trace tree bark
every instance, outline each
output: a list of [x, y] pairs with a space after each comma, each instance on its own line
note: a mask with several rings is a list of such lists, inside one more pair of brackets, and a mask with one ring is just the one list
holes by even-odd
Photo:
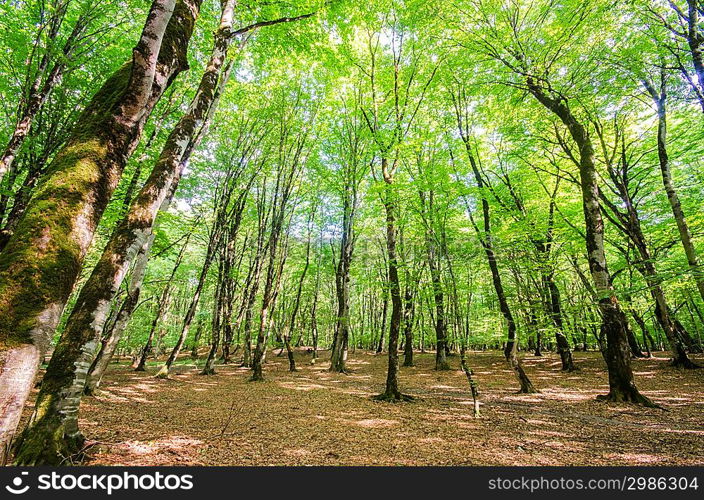
[[628, 343], [622, 319], [623, 314], [611, 283], [611, 278], [607, 266], [604, 245], [604, 225], [600, 209], [598, 179], [595, 164], [593, 145], [587, 131], [573, 115], [564, 97], [548, 95], [542, 87], [536, 84], [531, 77], [527, 77], [526, 81], [529, 92], [544, 106], [558, 117], [568, 129], [579, 150], [579, 166], [583, 208], [586, 230], [586, 246], [590, 271], [598, 296], [598, 304], [602, 319], [601, 337], [606, 340], [606, 349], [602, 350], [608, 369], [610, 390], [608, 394], [599, 398], [617, 402], [631, 402], [651, 406], [655, 406], [648, 398], [640, 394], [635, 384], [631, 367]]
[[[186, 51], [201, 0], [154, 0], [141, 37], [133, 52], [132, 61], [124, 65], [111, 76], [80, 115], [66, 145], [59, 151], [30, 201], [22, 218], [0, 257], [0, 309], [7, 312], [0, 319], [0, 342], [10, 363], [0, 376], [0, 406], [4, 409], [0, 426], [0, 441], [5, 444], [11, 439], [37, 369], [80, 271], [85, 256], [99, 221], [116, 186], [126, 162], [138, 143], [145, 122], [156, 103], [178, 73], [187, 67]], [[68, 409], [69, 423], [63, 432], [41, 436], [37, 433], [21, 442], [17, 459], [19, 464], [57, 463], [81, 448], [83, 440], [77, 428], [74, 404]], [[47, 374], [64, 383], [63, 372], [82, 373], [80, 393], [96, 344], [90, 341], [82, 345], [59, 346], [54, 354], [56, 361]], [[52, 398], [37, 407], [29, 424], [34, 427], [46, 416], [45, 410], [52, 406]], [[79, 366], [61, 362], [65, 358], [80, 359]], [[7, 386], [8, 377], [15, 379]]]
[[[538, 392], [523, 369], [517, 354], [516, 324], [511, 311], [504, 291], [492, 240], [490, 213], [490, 207], [487, 199], [483, 192], [480, 194], [483, 217], [483, 228], [482, 232], [477, 225], [473, 224], [484, 249], [491, 272], [493, 284], [499, 304], [499, 308], [506, 322], [508, 335], [504, 350], [504, 355], [509, 365], [515, 373], [520, 386], [519, 393], [525, 394]], [[480, 190], [485, 189], [485, 184], [469, 142], [469, 136], [463, 135], [465, 146], [475, 179]]]
[[128, 288], [127, 296], [119, 308], [115, 322], [103, 340], [101, 348], [88, 373], [84, 394], [93, 395], [98, 388], [131, 317], [138, 305], [150, 251], [156, 234], [152, 233], [143, 247], [135, 258], [135, 264]]
[[388, 174], [387, 159], [382, 158], [382, 166], [385, 182], [384, 204], [386, 216], [386, 243], [388, 270], [389, 292], [391, 299], [391, 315], [389, 323], [388, 354], [388, 367], [385, 391], [374, 398], [384, 401], [399, 401], [412, 399], [411, 397], [401, 393], [398, 384], [398, 371], [399, 367], [398, 352], [398, 343], [402, 311], [402, 305], [396, 246], [396, 219], [397, 203], [396, 194], [393, 189], [393, 176]]
[[[196, 287], [193, 293], [185, 316], [183, 322], [180, 334], [175, 345], [165, 363], [161, 366], [156, 375], [157, 378], [167, 378], [174, 362], [177, 358], [188, 334], [192, 321], [195, 316], [200, 299], [201, 294], [212, 262], [219, 249], [220, 237], [219, 232], [214, 230], [211, 236], [207, 250], [205, 260], [202, 267]], [[187, 238], [184, 248], [188, 242]]]
[[[672, 180], [669, 156], [667, 150], [667, 91], [664, 73], [661, 77], [661, 84], [659, 92], [655, 88], [651, 82], [643, 79], [643, 84], [650, 95], [656, 107], [658, 119], [657, 140], [658, 157], [663, 184], [673, 216], [677, 226], [681, 242], [693, 277], [700, 295], [704, 301], [704, 274], [701, 269], [693, 242], [691, 232], [688, 225], [676, 190]], [[704, 84], [704, 73], [700, 82]]]
[[413, 288], [414, 284], [407, 283], [404, 295], [404, 309], [403, 313], [404, 335], [405, 339], [404, 348], [404, 358], [403, 367], [410, 367], [414, 366], [413, 353], [413, 328], [415, 320], [415, 289]]
[[428, 260], [431, 277], [435, 307], [436, 359], [435, 370], [449, 370], [450, 367], [447, 361], [447, 328], [445, 318], [444, 296], [437, 254], [435, 247], [435, 242], [432, 235], [426, 237], [428, 256]]
[[335, 278], [337, 305], [337, 319], [332, 351], [330, 371], [342, 373], [346, 373], [346, 365], [349, 335], [350, 317], [349, 292], [350, 270], [352, 260], [354, 241], [353, 231], [356, 197], [356, 193], [349, 196], [346, 192], [343, 204], [343, 227], [340, 248], [340, 253]]

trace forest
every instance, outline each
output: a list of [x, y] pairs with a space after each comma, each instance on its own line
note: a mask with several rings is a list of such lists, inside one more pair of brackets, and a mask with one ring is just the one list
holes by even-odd
[[685, 0], [0, 0], [0, 463], [35, 465], [701, 465], [704, 454], [704, 188], [704, 1]]

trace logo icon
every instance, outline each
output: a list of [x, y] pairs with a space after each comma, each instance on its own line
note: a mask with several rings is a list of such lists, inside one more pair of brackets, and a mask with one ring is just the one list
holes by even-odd
[[[5, 486], [7, 491], [13, 494], [23, 494], [29, 490], [29, 484], [22, 487], [23, 481], [23, 477], [17, 476], [12, 481], [12, 486], [9, 485]], [[21, 472], [21, 476], [27, 476], [29, 472]]]

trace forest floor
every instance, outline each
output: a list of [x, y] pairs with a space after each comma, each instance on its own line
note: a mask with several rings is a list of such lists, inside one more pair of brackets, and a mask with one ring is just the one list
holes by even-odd
[[[541, 393], [529, 395], [516, 394], [517, 383], [500, 352], [468, 352], [468, 364], [474, 369], [481, 394], [481, 419], [472, 418], [472, 398], [464, 373], [458, 370], [434, 372], [434, 353], [415, 354], [416, 367], [400, 368], [401, 391], [416, 397], [414, 402], [394, 404], [374, 401], [369, 397], [383, 390], [388, 356], [359, 351], [350, 354], [348, 375], [328, 373], [327, 351], [314, 366], [304, 350], [297, 353], [299, 372], [290, 374], [286, 357], [277, 357], [278, 349], [267, 354], [264, 382], [248, 382], [249, 370], [234, 365], [218, 366], [216, 376], [200, 376], [192, 361], [184, 359], [169, 380], [154, 379], [155, 364], [149, 365], [147, 373], [134, 373], [127, 364], [113, 364], [97, 397], [83, 398], [79, 424], [92, 445], [88, 464], [101, 465], [610, 465], [701, 464], [704, 453], [704, 370], [684, 371], [668, 367], [664, 352], [653, 359], [633, 360], [637, 384], [642, 392], [663, 406], [665, 410], [595, 401], [596, 395], [607, 393], [607, 374], [599, 353], [574, 353], [581, 370], [574, 373], [561, 373], [558, 356], [548, 353], [541, 358], [522, 353], [525, 369]], [[454, 368], [459, 368], [458, 355], [449, 359]]]

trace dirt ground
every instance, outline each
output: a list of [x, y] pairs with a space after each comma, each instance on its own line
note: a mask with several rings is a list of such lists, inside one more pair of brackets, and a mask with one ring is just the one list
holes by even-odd
[[[286, 357], [277, 357], [278, 350], [268, 352], [264, 382], [248, 382], [249, 371], [234, 365], [218, 366], [216, 376], [201, 376], [186, 359], [169, 381], [154, 379], [155, 364], [145, 373], [132, 372], [126, 364], [112, 366], [97, 397], [84, 398], [80, 415], [81, 428], [91, 443], [89, 464], [101, 465], [613, 465], [704, 464], [704, 370], [684, 371], [668, 367], [663, 352], [653, 359], [635, 360], [633, 364], [639, 389], [666, 409], [662, 410], [595, 401], [595, 395], [607, 393], [607, 375], [599, 353], [574, 353], [581, 371], [572, 374], [560, 373], [559, 357], [551, 353], [541, 357], [523, 355], [525, 369], [541, 393], [532, 395], [516, 395], [517, 383], [499, 352], [468, 353], [469, 364], [475, 371], [481, 394], [481, 418], [475, 420], [467, 380], [460, 370], [435, 372], [433, 353], [416, 354], [416, 367], [400, 369], [401, 391], [416, 397], [414, 402], [394, 404], [374, 401], [369, 397], [383, 390], [387, 356], [358, 351], [349, 355], [350, 375], [329, 374], [326, 352], [315, 366], [310, 364], [310, 353], [297, 352], [299, 372], [289, 374]], [[454, 368], [460, 367], [457, 355], [449, 358]]]

